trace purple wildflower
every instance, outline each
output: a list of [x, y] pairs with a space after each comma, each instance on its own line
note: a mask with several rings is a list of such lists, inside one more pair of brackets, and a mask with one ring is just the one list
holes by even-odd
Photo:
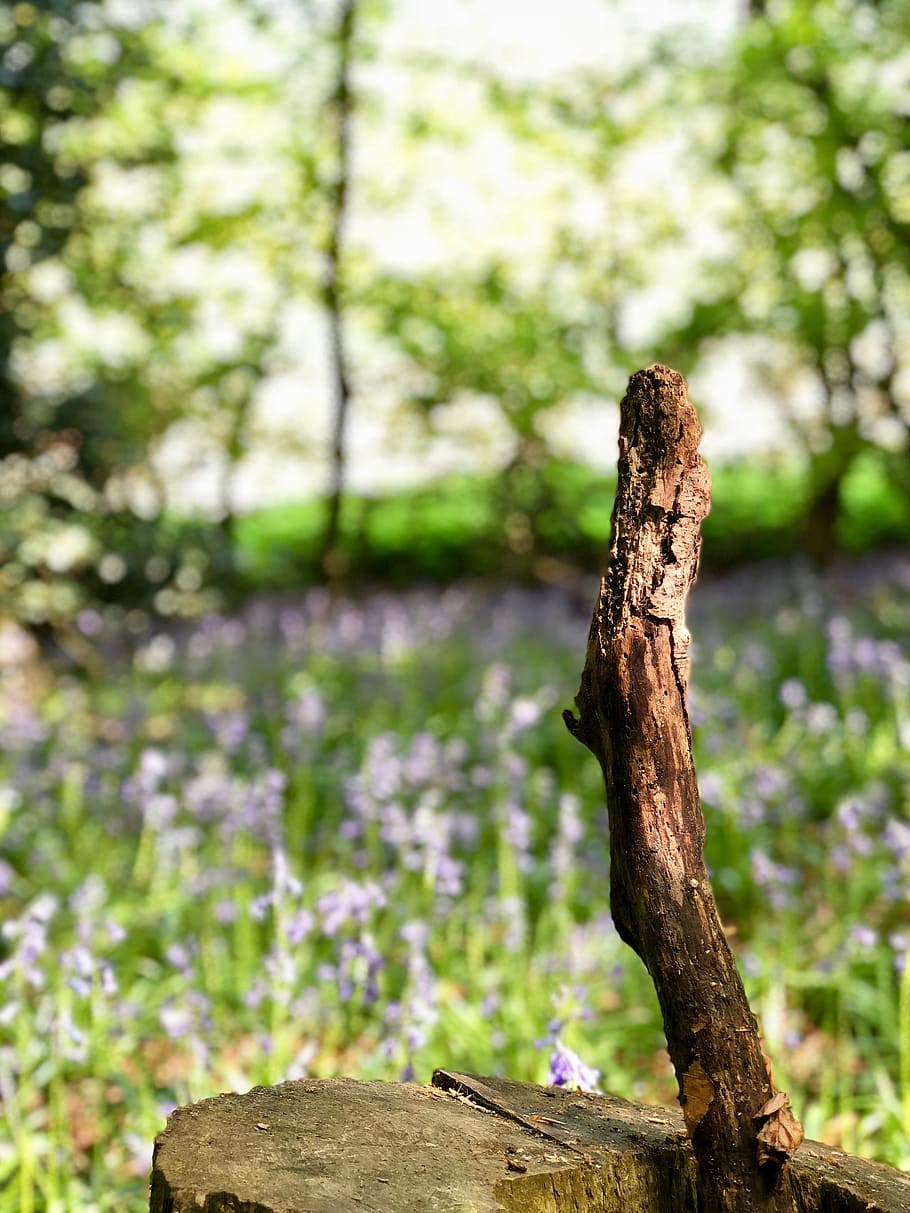
[[77, 1063], [84, 1062], [88, 1055], [88, 1040], [86, 1034], [75, 1024], [70, 1008], [64, 1007], [57, 1012], [55, 1019], [56, 1037], [56, 1043], [60, 1052], [67, 1060]]
[[3, 924], [0, 934], [14, 945], [10, 958], [0, 964], [0, 981], [17, 969], [26, 984], [35, 989], [43, 989], [46, 983], [46, 974], [40, 963], [47, 951], [49, 925], [59, 909], [59, 901], [53, 894], [43, 893], [31, 902], [22, 915]]
[[799, 679], [792, 678], [784, 681], [780, 688], [780, 698], [782, 705], [791, 711], [805, 707], [809, 701], [808, 694], [804, 685]]
[[371, 910], [384, 908], [387, 898], [381, 887], [374, 881], [367, 881], [362, 884], [352, 880], [348, 880], [334, 890], [322, 896], [316, 904], [322, 920], [322, 929], [325, 935], [334, 936], [345, 924], [361, 925], [365, 924]]
[[508, 700], [512, 677], [509, 667], [503, 663], [495, 663], [487, 668], [484, 675], [480, 694], [475, 705], [475, 715], [481, 722], [490, 722], [500, 715]]
[[902, 932], [893, 932], [888, 939], [889, 945], [894, 953], [894, 964], [896, 972], [902, 973], [906, 966], [907, 953], [910, 943], [907, 936]]
[[600, 1093], [598, 1085], [601, 1075], [598, 1069], [587, 1066], [576, 1053], [557, 1038], [554, 1042], [553, 1050], [549, 1060], [549, 1069], [546, 1081], [547, 1085], [562, 1087], [588, 1092]]
[[849, 931], [848, 937], [851, 943], [855, 945], [860, 949], [866, 951], [875, 948], [878, 942], [878, 937], [877, 933], [873, 928], [860, 924], [854, 924]]
[[208, 997], [197, 991], [190, 990], [184, 994], [182, 998], [172, 997], [163, 1002], [159, 1012], [159, 1020], [168, 1037], [174, 1040], [187, 1040], [204, 1048], [203, 1041], [211, 1029], [211, 1009]]
[[559, 818], [558, 831], [551, 850], [550, 861], [553, 874], [553, 879], [550, 886], [550, 896], [558, 902], [565, 896], [576, 861], [576, 848], [583, 835], [583, 827], [579, 817], [580, 800], [573, 793], [563, 793], [559, 800]]

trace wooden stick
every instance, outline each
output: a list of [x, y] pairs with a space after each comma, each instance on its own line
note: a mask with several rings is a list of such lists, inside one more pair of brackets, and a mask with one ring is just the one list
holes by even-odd
[[701, 430], [682, 375], [659, 364], [633, 375], [621, 407], [617, 494], [612, 517], [609, 559], [595, 607], [576, 706], [579, 714], [563, 713], [569, 730], [595, 754], [604, 772], [610, 825], [612, 911], [618, 932], [643, 960], [653, 980], [661, 1007], [669, 1052], [677, 1074], [680, 1102], [698, 1165], [700, 1198], [705, 1213], [750, 1213], [794, 1208], [778, 1181], [782, 1165], [803, 1138], [785, 1095], [775, 1096], [759, 1034], [718, 915], [703, 858], [704, 827], [693, 760], [686, 699], [689, 637], [684, 620], [685, 599], [697, 573], [701, 524], [710, 507], [710, 476], [697, 451]]

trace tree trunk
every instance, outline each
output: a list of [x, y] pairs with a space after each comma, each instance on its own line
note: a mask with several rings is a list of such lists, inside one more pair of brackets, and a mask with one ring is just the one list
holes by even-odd
[[569, 730], [593, 752], [603, 769], [610, 822], [612, 912], [619, 933], [644, 961], [656, 988], [685, 1120], [697, 1161], [699, 1190], [705, 1213], [753, 1213], [794, 1208], [777, 1183], [782, 1165], [803, 1136], [783, 1094], [775, 1098], [757, 1028], [716, 909], [703, 857], [704, 827], [692, 755], [686, 699], [689, 637], [684, 621], [685, 599], [695, 576], [700, 546], [700, 526], [710, 507], [710, 476], [697, 451], [701, 431], [682, 376], [663, 366], [654, 366], [633, 376], [621, 407], [618, 485], [612, 520], [609, 559], [591, 624], [586, 661], [576, 702], [579, 716], [564, 713]]
[[326, 527], [323, 540], [321, 562], [324, 573], [329, 580], [336, 580], [345, 572], [345, 563], [339, 542], [341, 509], [344, 495], [346, 464], [346, 438], [351, 393], [343, 314], [341, 266], [350, 174], [351, 120], [354, 100], [351, 79], [351, 67], [357, 0], [341, 0], [336, 36], [338, 53], [336, 84], [331, 103], [332, 117], [336, 141], [336, 177], [329, 191], [331, 212], [323, 284], [323, 297], [328, 317], [330, 367], [334, 390], [334, 407], [330, 461], [330, 481]]
[[855, 421], [844, 425], [831, 425], [831, 445], [827, 450], [812, 456], [810, 466], [810, 498], [808, 503], [805, 528], [806, 552], [817, 566], [823, 568], [828, 565], [839, 550], [837, 527], [840, 514], [842, 486], [856, 456], [864, 445]]

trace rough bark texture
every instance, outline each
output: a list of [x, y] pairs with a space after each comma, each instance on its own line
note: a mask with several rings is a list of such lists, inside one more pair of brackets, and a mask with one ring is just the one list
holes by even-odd
[[[641, 956], [653, 980], [661, 1006], [668, 1046], [678, 1079], [680, 1101], [698, 1165], [700, 1192], [705, 1213], [741, 1213], [794, 1208], [779, 1180], [780, 1166], [802, 1133], [783, 1099], [775, 1101], [757, 1028], [718, 915], [703, 858], [704, 826], [693, 762], [686, 699], [689, 636], [684, 623], [685, 598], [695, 577], [700, 545], [700, 527], [710, 504], [710, 474], [696, 451], [701, 433], [682, 375], [656, 365], [633, 376], [621, 408], [618, 482], [608, 560], [593, 618], [577, 701], [578, 717], [565, 713], [567, 726], [596, 756], [604, 772], [610, 823], [612, 913], [621, 937]], [[771, 1138], [772, 1149], [760, 1149], [759, 1133]]]
[[[505, 1080], [437, 1071], [433, 1088], [346, 1080], [303, 1080], [204, 1101], [175, 1112], [155, 1144], [150, 1213], [349, 1213], [353, 1210], [402, 1213], [698, 1213], [694, 1161], [681, 1116], [676, 1111]], [[903, 1213], [910, 1208], [910, 1178], [881, 1165], [856, 1159], [815, 1143], [806, 1143], [782, 1177], [798, 1213]]]

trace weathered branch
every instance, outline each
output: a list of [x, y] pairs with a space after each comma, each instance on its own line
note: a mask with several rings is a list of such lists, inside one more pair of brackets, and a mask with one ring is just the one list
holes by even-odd
[[781, 1167], [803, 1136], [784, 1095], [775, 1099], [756, 1024], [720, 922], [703, 859], [704, 825], [693, 762], [686, 699], [689, 637], [684, 620], [685, 599], [695, 577], [700, 547], [700, 526], [710, 507], [710, 476], [697, 451], [701, 431], [682, 376], [664, 366], [654, 366], [633, 376], [621, 408], [618, 485], [612, 520], [609, 560], [594, 611], [575, 715], [565, 712], [567, 727], [599, 759], [605, 778], [611, 837], [611, 907], [619, 934], [645, 962], [657, 990], [684, 1116], [698, 1164], [700, 1194], [705, 1213], [749, 1213], [793, 1208], [776, 1183]]

